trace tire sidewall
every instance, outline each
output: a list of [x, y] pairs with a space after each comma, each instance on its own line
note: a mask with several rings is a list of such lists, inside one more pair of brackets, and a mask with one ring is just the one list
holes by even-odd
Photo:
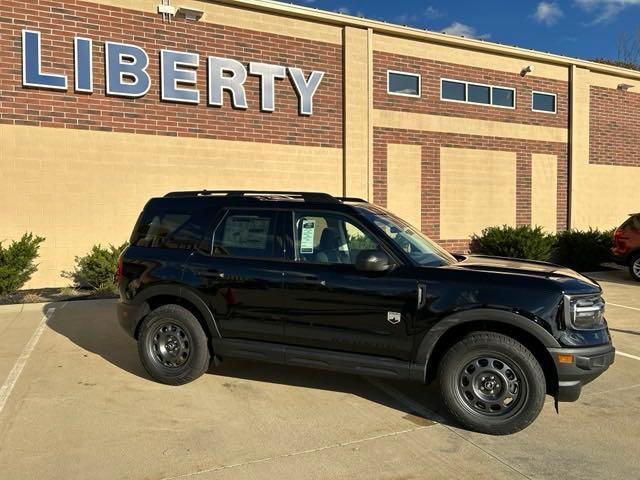
[[637, 281], [640, 281], [640, 277], [635, 274], [634, 269], [634, 265], [639, 262], [640, 262], [640, 254], [635, 254], [631, 259], [629, 263], [629, 270], [632, 278]]
[[[510, 345], [496, 342], [484, 342], [471, 345], [466, 344], [459, 349], [460, 343], [452, 348], [443, 360], [440, 377], [441, 388], [444, 401], [457, 419], [467, 426], [477, 431], [492, 434], [499, 434], [512, 433], [526, 427], [537, 417], [543, 406], [546, 394], [546, 384], [542, 370], [539, 364], [532, 355], [527, 355]], [[526, 384], [526, 395], [524, 399], [518, 399], [519, 404], [515, 409], [504, 416], [497, 416], [483, 415], [472, 410], [461, 396], [458, 387], [458, 381], [463, 368], [472, 360], [483, 355], [496, 357], [519, 370], [518, 374], [522, 377], [520, 381]]]
[[[145, 369], [154, 379], [163, 383], [175, 385], [187, 383], [202, 375], [208, 366], [210, 358], [206, 335], [200, 324], [193, 314], [182, 307], [172, 305], [160, 307], [152, 312], [145, 318], [141, 327], [138, 342], [138, 348], [141, 361]], [[149, 345], [152, 336], [157, 329], [165, 323], [175, 324], [184, 330], [190, 342], [190, 353], [185, 363], [178, 367], [173, 368], [164, 366], [152, 357]]]

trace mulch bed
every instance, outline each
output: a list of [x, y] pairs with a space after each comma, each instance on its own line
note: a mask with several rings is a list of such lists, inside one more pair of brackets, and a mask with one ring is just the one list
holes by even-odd
[[19, 291], [13, 294], [0, 296], [0, 305], [19, 304], [42, 303], [69, 301], [117, 298], [117, 295], [111, 293], [97, 292], [91, 289], [84, 289], [82, 288], [74, 289], [68, 288], [51, 288], [24, 290]]

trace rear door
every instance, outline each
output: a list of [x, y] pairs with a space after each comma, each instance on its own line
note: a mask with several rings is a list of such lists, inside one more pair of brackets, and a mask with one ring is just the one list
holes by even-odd
[[410, 271], [396, 259], [396, 267], [389, 272], [377, 273], [359, 271], [354, 264], [361, 250], [384, 249], [378, 239], [355, 219], [339, 213], [300, 210], [290, 214], [286, 229], [291, 238], [288, 258], [284, 268], [284, 285], [286, 301], [285, 332], [287, 344], [406, 359], [410, 356], [413, 340], [408, 332], [417, 308], [417, 284]]
[[212, 238], [209, 244], [192, 255], [185, 276], [185, 282], [194, 285], [207, 299], [223, 338], [234, 339], [249, 339], [280, 342], [285, 338], [282, 315], [283, 306], [283, 245], [281, 233], [281, 214], [276, 210], [254, 208], [250, 209], [235, 208], [221, 211], [213, 229]]

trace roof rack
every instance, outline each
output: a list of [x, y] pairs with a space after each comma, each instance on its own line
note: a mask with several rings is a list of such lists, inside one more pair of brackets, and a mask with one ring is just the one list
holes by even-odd
[[315, 192], [270, 191], [256, 190], [201, 190], [199, 191], [181, 191], [171, 192], [165, 195], [165, 198], [171, 197], [220, 196], [234, 197], [257, 196], [276, 196], [289, 197], [293, 199], [301, 199], [305, 201], [322, 202], [329, 202], [334, 203], [340, 201], [344, 201], [344, 199], [339, 199], [327, 193]]

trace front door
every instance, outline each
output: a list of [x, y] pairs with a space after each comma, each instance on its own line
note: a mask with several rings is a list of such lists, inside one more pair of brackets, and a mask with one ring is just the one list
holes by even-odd
[[293, 211], [286, 229], [292, 238], [288, 260], [284, 266], [284, 290], [286, 299], [285, 336], [288, 344], [321, 348], [331, 350], [371, 354], [403, 359], [409, 359], [413, 339], [407, 334], [417, 308], [417, 282], [407, 274], [408, 270], [399, 263], [388, 272], [376, 273], [359, 271], [355, 265], [358, 254], [364, 250], [375, 250], [383, 248], [374, 235], [361, 226], [357, 220], [342, 214], [331, 212]]
[[283, 246], [279, 223], [280, 214], [276, 210], [252, 209], [231, 209], [226, 211], [214, 230], [211, 251], [195, 252], [188, 263], [185, 282], [193, 285], [206, 296], [223, 339], [248, 339], [279, 342], [284, 340], [284, 329], [282, 316], [283, 300], [283, 276], [282, 272]]

